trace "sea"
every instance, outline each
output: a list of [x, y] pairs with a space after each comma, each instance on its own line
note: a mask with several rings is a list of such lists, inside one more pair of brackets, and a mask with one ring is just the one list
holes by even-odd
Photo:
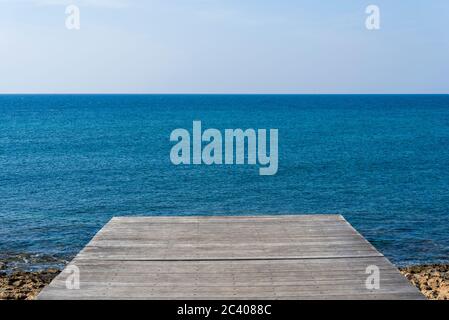
[[[0, 261], [6, 262], [2, 267], [32, 270], [64, 266], [113, 216], [245, 215], [312, 214], [341, 214], [384, 255], [397, 265], [449, 262], [449, 95], [118, 95], [0, 95]], [[260, 175], [258, 165], [174, 165], [169, 158], [174, 142], [169, 140], [171, 132], [179, 127], [192, 131], [192, 121], [201, 121], [203, 129], [278, 129], [278, 172], [271, 176]]]

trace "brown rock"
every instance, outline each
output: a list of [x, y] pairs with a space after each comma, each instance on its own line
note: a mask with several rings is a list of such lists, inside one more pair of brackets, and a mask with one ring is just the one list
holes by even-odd
[[433, 290], [435, 290], [439, 287], [441, 279], [440, 279], [436, 277], [434, 277], [430, 278], [427, 282], [428, 286]]
[[24, 283], [20, 280], [16, 280], [18, 281], [14, 281], [12, 284], [13, 286], [18, 287], [22, 285]]
[[449, 299], [449, 278], [448, 274], [449, 270], [449, 265], [424, 265], [420, 266], [412, 266], [406, 267], [401, 269], [402, 274], [413, 284], [420, 289], [420, 290], [428, 299], [432, 299], [445, 300]]
[[36, 272], [26, 272], [18, 271], [11, 274], [0, 273], [0, 299], [14, 299], [19, 300], [30, 299], [34, 299], [43, 287], [49, 283], [60, 271], [53, 269], [48, 271]]

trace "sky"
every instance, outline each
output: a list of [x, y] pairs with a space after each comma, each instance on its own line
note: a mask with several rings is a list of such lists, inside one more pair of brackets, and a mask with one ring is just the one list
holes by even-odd
[[[322, 0], [70, 0], [0, 0], [0, 93], [445, 93], [449, 93], [449, 1], [445, 0]], [[380, 8], [380, 30], [369, 30], [365, 27], [366, 7], [374, 4]], [[80, 8], [80, 30], [66, 29], [66, 7], [71, 3]]]

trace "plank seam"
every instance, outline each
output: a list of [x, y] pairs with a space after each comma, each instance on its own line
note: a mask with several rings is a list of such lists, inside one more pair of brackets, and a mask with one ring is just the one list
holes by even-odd
[[314, 257], [280, 257], [272, 258], [268, 257], [254, 258], [205, 258], [197, 259], [193, 258], [177, 259], [132, 259], [128, 258], [124, 259], [110, 259], [88, 258], [76, 257], [76, 259], [83, 260], [92, 260], [105, 262], [124, 261], [134, 261], [163, 262], [179, 262], [186, 261], [190, 262], [195, 261], [263, 261], [270, 260], [268, 261], [287, 260], [314, 260], [325, 259], [329, 260], [338, 259], [348, 259], [371, 258], [380, 258], [385, 257], [380, 253], [377, 255], [351, 256], [342, 256], [336, 257], [332, 256]]

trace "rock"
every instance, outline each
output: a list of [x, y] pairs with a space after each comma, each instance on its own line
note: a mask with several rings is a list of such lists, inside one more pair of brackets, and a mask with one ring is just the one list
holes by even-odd
[[445, 300], [449, 299], [449, 265], [423, 265], [421, 266], [414, 266], [406, 267], [401, 269], [401, 273], [413, 284], [420, 289], [420, 290], [428, 299], [432, 299]]
[[434, 290], [438, 288], [440, 284], [440, 279], [436, 277], [432, 277], [434, 278], [430, 278], [427, 283], [430, 288]]
[[47, 270], [40, 272], [30, 272], [16, 271], [10, 274], [4, 273], [0, 273], [0, 299], [16, 299], [14, 300], [34, 299], [43, 287], [49, 283], [59, 272], [59, 270], [51, 269], [53, 270]]
[[60, 270], [52, 268], [51, 268], [47, 270], [46, 271], [46, 272], [51, 274], [58, 273], [59, 275], [60, 271]]
[[413, 281], [414, 277], [412, 274], [408, 273], [406, 273], [405, 276], [409, 281]]
[[18, 287], [22, 285], [24, 283], [20, 280], [16, 280], [18, 281], [14, 281], [12, 284], [13, 286]]

